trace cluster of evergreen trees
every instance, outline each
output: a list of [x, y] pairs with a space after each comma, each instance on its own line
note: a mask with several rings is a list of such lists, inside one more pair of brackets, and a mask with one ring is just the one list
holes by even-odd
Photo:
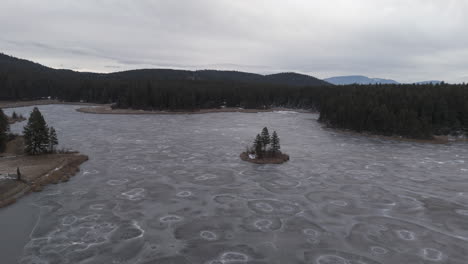
[[0, 152], [3, 152], [5, 149], [6, 144], [8, 140], [9, 126], [8, 118], [4, 113], [2, 109], [0, 109]]
[[12, 114], [11, 118], [13, 121], [18, 120], [25, 120], [25, 119], [22, 114], [19, 114], [19, 115], [14, 111]]
[[56, 132], [53, 127], [48, 128], [47, 124], [38, 108], [36, 106], [32, 112], [28, 120], [28, 122], [23, 131], [25, 143], [25, 152], [32, 155], [35, 155], [47, 153], [51, 153], [55, 152], [55, 148], [58, 144], [58, 140]]
[[279, 154], [281, 154], [280, 147], [280, 140], [275, 130], [270, 138], [270, 135], [267, 127], [264, 127], [261, 133], [257, 135], [251, 148], [247, 148], [247, 154], [255, 154], [257, 159], [258, 158], [260, 159], [268, 157], [275, 157]]
[[333, 127], [353, 130], [359, 132], [367, 132], [385, 135], [398, 135], [413, 138], [430, 138], [434, 135], [468, 135], [468, 85], [457, 85], [439, 84], [437, 85], [355, 85], [336, 87], [329, 89], [320, 104], [320, 121]]
[[[25, 152], [31, 155], [35, 155], [47, 153], [55, 153], [55, 148], [58, 144], [58, 140], [56, 132], [53, 126], [49, 128], [43, 116], [36, 106], [31, 113], [28, 122], [23, 131], [25, 146]], [[4, 152], [6, 144], [10, 138], [9, 131], [9, 125], [8, 118], [0, 108], [0, 152]], [[15, 112], [12, 118], [16, 115], [16, 118], [22, 117], [22, 115], [17, 115]]]

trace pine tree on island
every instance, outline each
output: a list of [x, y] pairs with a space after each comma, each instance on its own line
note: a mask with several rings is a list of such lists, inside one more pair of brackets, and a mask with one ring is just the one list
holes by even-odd
[[268, 127], [264, 127], [261, 133], [261, 138], [263, 146], [263, 151], [265, 152], [267, 151], [267, 147], [270, 143], [270, 137], [269, 132], [267, 128]]
[[241, 159], [255, 163], [262, 164], [269, 163], [273, 163], [277, 164], [282, 163], [289, 160], [289, 155], [281, 153], [280, 141], [279, 136], [275, 130], [271, 136], [270, 135], [267, 127], [265, 127], [260, 134], [257, 134], [253, 143], [252, 147], [247, 147], [247, 151], [241, 154]]
[[271, 138], [271, 152], [275, 155], [280, 152], [280, 140], [276, 132], [277, 131], [274, 131]]
[[253, 147], [256, 157], [261, 158], [263, 158], [263, 156], [264, 150], [263, 152], [264, 146], [263, 139], [261, 135], [259, 134], [257, 134], [256, 138], [255, 138]]

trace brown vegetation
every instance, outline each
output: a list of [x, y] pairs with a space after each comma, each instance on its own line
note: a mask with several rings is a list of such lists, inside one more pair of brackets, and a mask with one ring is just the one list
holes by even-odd
[[[0, 208], [15, 202], [20, 197], [32, 191], [40, 191], [45, 185], [53, 183], [54, 184], [61, 182], [67, 181], [79, 171], [79, 166], [89, 158], [85, 155], [82, 155], [77, 153], [55, 154], [38, 155], [32, 156], [24, 155], [23, 148], [23, 141], [22, 137], [17, 137], [8, 143], [6, 152], [2, 153], [0, 165], [0, 197]], [[21, 173], [21, 181], [16, 180], [17, 174], [17, 168], [19, 168]]]
[[24, 155], [24, 138], [21, 136], [14, 136], [14, 138], [7, 142], [5, 149], [6, 150], [2, 153], [0, 153], [0, 158], [3, 157], [9, 157], [13, 156]]

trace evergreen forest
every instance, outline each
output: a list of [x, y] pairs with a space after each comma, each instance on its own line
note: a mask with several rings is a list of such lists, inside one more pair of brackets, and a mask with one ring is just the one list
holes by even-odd
[[334, 86], [311, 76], [294, 73], [286, 73], [267, 75], [228, 71], [137, 70], [105, 74], [76, 72], [69, 70], [59, 70], [46, 67], [36, 63], [0, 54], [0, 100], [30, 100], [48, 98], [74, 102], [112, 103], [114, 107], [150, 110], [193, 110], [224, 107], [240, 107], [254, 109], [266, 109], [274, 107], [282, 107], [313, 110], [321, 112], [319, 120], [330, 127], [386, 135], [397, 135], [412, 138], [430, 138], [434, 135], [466, 135], [468, 131], [468, 84], [387, 84]]

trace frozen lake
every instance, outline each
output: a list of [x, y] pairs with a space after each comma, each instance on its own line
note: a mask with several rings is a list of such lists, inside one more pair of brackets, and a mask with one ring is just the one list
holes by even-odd
[[[78, 150], [91, 158], [68, 183], [49, 186], [42, 192], [29, 195], [10, 207], [0, 210], [0, 258], [2, 263], [82, 263], [168, 264], [275, 263], [353, 264], [362, 263], [439, 263], [468, 264], [468, 143], [441, 145], [400, 142], [340, 134], [322, 129], [316, 120], [318, 115], [281, 112], [251, 114], [223, 113], [196, 115], [160, 115], [130, 116], [82, 114], [73, 110], [78, 106], [50, 105], [39, 107], [49, 124], [56, 128], [62, 146]], [[291, 160], [283, 165], [255, 165], [241, 161], [238, 156], [265, 125], [280, 135], [283, 150], [291, 156]], [[28, 115], [32, 107], [13, 109], [18, 113]], [[20, 131], [25, 123], [13, 125], [13, 131]]]

